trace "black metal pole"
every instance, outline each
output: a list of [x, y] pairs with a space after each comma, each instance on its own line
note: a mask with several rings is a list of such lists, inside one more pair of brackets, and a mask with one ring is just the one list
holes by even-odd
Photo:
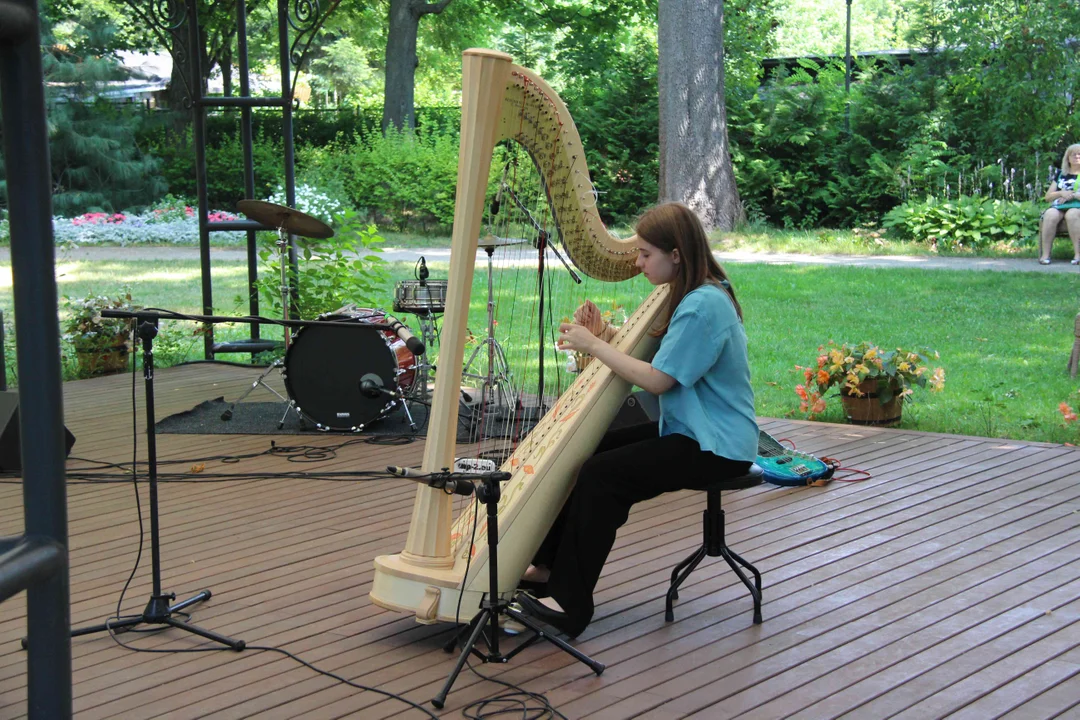
[[[237, 26], [237, 51], [239, 66], [240, 97], [246, 98], [250, 97], [249, 64], [246, 31], [246, 0], [236, 0]], [[245, 197], [254, 199], [253, 142], [252, 115], [251, 106], [241, 105], [241, 130], [244, 159], [244, 179]], [[258, 280], [258, 251], [255, 232], [248, 229], [246, 236], [249, 308], [249, 314], [255, 316], [259, 315], [259, 300], [256, 284]], [[260, 339], [261, 326], [254, 323], [251, 327], [251, 338], [256, 341]]]
[[0, 392], [7, 391], [6, 366], [6, 340], [4, 324], [4, 317], [2, 312], [0, 312]]
[[846, 99], [845, 116], [845, 130], [850, 135], [850, 88], [852, 64], [851, 47], [851, 12], [852, 0], [846, 0], [846, 38], [845, 61], [845, 95]]
[[48, 539], [63, 551], [63, 566], [43, 580], [27, 587], [27, 628], [34, 641], [27, 655], [28, 714], [32, 720], [72, 717], [69, 580], [65, 456], [59, 332], [51, 196], [52, 187], [37, 1], [19, 0], [10, 5], [31, 19], [0, 43], [0, 103], [2, 110], [4, 159], [10, 178], [17, 172], [19, 181], [7, 183], [10, 218], [11, 253], [20, 395], [33, 400], [19, 404], [26, 536]]
[[[192, 98], [190, 98], [193, 123], [193, 141], [195, 152], [195, 165], [198, 202], [198, 213], [202, 299], [203, 313], [208, 315], [213, 313], [212, 281], [209, 238], [206, 150], [206, 132], [203, 84], [201, 65], [201, 33], [199, 21], [197, 0], [187, 0], [188, 43]], [[203, 327], [204, 357], [211, 360], [214, 356], [214, 345], [213, 326], [207, 325]]]
[[[148, 320], [139, 320], [137, 330], [143, 349], [143, 364], [147, 452], [151, 538], [159, 538], [156, 435], [155, 422], [153, 341], [158, 332], [157, 319]], [[150, 617], [167, 616], [171, 598], [162, 597], [161, 579], [160, 547], [158, 542], [151, 542], [152, 577], [152, 595], [146, 614]]]
[[[287, 0], [278, 0], [279, 59], [281, 76], [281, 96], [283, 100], [282, 131], [285, 171], [286, 205], [291, 208], [296, 208], [295, 171], [295, 157], [292, 110], [293, 102], [290, 72], [291, 62], [289, 50], [289, 24]], [[296, 236], [289, 233], [288, 242], [288, 254], [290, 277], [291, 317], [299, 317], [297, 288], [298, 270], [298, 262]]]

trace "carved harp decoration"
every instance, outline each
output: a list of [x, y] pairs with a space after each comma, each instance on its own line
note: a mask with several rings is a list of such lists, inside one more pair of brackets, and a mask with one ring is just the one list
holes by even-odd
[[[440, 351], [441, 368], [462, 368], [470, 292], [494, 146], [507, 138], [522, 144], [537, 167], [565, 249], [575, 265], [588, 276], [607, 281], [625, 280], [636, 274], [633, 239], [620, 239], [607, 231], [595, 209], [595, 197], [576, 126], [559, 96], [533, 72], [512, 64], [508, 54], [476, 49], [464, 52], [461, 138], [451, 259]], [[629, 391], [629, 386], [600, 362], [591, 362], [501, 467], [513, 476], [503, 487], [499, 508], [499, 592], [512, 592], [569, 493], [580, 465], [590, 456]], [[415, 613], [419, 622], [456, 621], [460, 610], [466, 618], [473, 616], [488, 588], [488, 557], [485, 510], [476, 518], [476, 504], [471, 504], [454, 520], [450, 495], [421, 485], [417, 490], [406, 547], [400, 554], [376, 557], [371, 599], [380, 606]], [[453, 465], [458, 411], [458, 383], [438, 382], [435, 389], [422, 469], [429, 472]], [[650, 356], [657, 341], [648, 333], [666, 304], [666, 286], [651, 293], [610, 342], [639, 359]]]

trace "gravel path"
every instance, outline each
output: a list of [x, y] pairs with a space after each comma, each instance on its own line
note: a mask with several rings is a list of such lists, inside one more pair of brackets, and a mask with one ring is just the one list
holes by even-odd
[[[761, 253], [746, 251], [715, 252], [720, 263], [750, 263], [792, 265], [832, 265], [853, 267], [910, 267], [930, 269], [1016, 271], [1048, 273], [1076, 273], [1079, 269], [1065, 261], [1056, 261], [1048, 266], [1039, 265], [1034, 259], [909, 256], [806, 255], [790, 253]], [[199, 250], [194, 247], [82, 247], [72, 250], [59, 251], [57, 261], [70, 260], [110, 261], [147, 259], [164, 260], [199, 260]], [[450, 253], [449, 248], [432, 249], [388, 250], [380, 254], [385, 260], [414, 262], [422, 255], [430, 262], [448, 261]], [[246, 257], [245, 250], [214, 248], [211, 252], [211, 261], [243, 261]], [[0, 248], [0, 263], [10, 262], [10, 248]], [[478, 259], [487, 261], [484, 253], [478, 251]]]

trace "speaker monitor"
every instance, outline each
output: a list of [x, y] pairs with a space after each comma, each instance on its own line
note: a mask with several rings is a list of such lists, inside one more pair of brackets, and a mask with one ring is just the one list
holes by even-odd
[[608, 429], [615, 430], [634, 425], [658, 421], [660, 416], [658, 396], [643, 390], [629, 394]]
[[[19, 397], [17, 391], [1, 391], [0, 396], [0, 472], [18, 472], [22, 471], [20, 441], [20, 431], [18, 411]], [[69, 453], [76, 439], [73, 435], [65, 426], [65, 458]]]

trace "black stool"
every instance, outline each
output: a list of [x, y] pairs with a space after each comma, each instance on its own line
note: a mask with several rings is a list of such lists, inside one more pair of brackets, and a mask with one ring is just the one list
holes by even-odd
[[[725, 543], [724, 532], [724, 512], [721, 506], [721, 491], [743, 489], [763, 483], [763, 470], [754, 463], [746, 475], [720, 480], [707, 487], [707, 508], [703, 513], [703, 544], [673, 569], [671, 584], [666, 596], [666, 606], [665, 621], [674, 622], [673, 601], [678, 599], [678, 588], [694, 570], [704, 557], [722, 556], [750, 591], [754, 602], [754, 624], [762, 623], [761, 606], [762, 592], [761, 575], [755, 567], [730, 549]], [[739, 565], [750, 570], [755, 578], [752, 584]]]

